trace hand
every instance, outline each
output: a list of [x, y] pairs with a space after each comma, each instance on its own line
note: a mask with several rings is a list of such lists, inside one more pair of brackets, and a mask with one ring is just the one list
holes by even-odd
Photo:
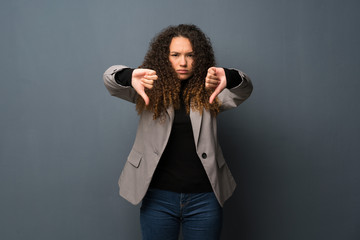
[[209, 103], [212, 104], [217, 95], [221, 93], [224, 88], [226, 87], [227, 83], [226, 78], [225, 71], [223, 68], [211, 67], [208, 70], [208, 72], [205, 81], [205, 88], [210, 89], [215, 89], [211, 96], [210, 95]]
[[150, 104], [149, 103], [149, 99], [146, 93], [145, 92], [145, 88], [152, 89], [153, 87], [154, 81], [158, 79], [158, 76], [157, 76], [155, 71], [150, 69], [135, 69], [132, 74], [132, 78], [131, 82], [132, 86], [136, 91], [144, 100], [146, 105]]

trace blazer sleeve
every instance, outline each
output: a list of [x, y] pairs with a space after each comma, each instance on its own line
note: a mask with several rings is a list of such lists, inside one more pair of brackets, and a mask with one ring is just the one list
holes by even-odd
[[219, 99], [221, 104], [220, 109], [220, 111], [224, 111], [236, 107], [246, 100], [251, 94], [253, 89], [253, 84], [252, 86], [251, 80], [245, 73], [239, 70], [235, 69], [232, 69], [238, 71], [239, 75], [241, 76], [242, 80], [240, 84], [230, 89], [226, 88], [218, 95], [218, 99]]
[[123, 86], [116, 82], [115, 78], [115, 74], [129, 67], [122, 65], [114, 65], [109, 68], [105, 71], [103, 75], [103, 79], [105, 86], [109, 92], [112, 96], [118, 97], [127, 101], [134, 103], [136, 102], [137, 95], [138, 95], [136, 91], [130, 86]]

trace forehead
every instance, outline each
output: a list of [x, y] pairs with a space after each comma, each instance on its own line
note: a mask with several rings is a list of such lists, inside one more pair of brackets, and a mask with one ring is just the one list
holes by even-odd
[[173, 37], [169, 47], [170, 48], [170, 52], [174, 51], [175, 52], [191, 52], [193, 51], [191, 43], [189, 39], [184, 37]]

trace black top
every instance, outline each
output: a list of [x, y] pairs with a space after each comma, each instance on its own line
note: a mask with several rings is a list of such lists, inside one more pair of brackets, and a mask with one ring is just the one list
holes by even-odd
[[[202, 163], [196, 152], [196, 147], [194, 139], [190, 117], [186, 112], [183, 102], [181, 103], [180, 109], [175, 110], [175, 115], [170, 136], [168, 142], [153, 176], [150, 187], [182, 193], [188, 193], [211, 192], [212, 188]], [[116, 82], [124, 86], [131, 86], [131, 78], [133, 69], [125, 69], [115, 74], [115, 78]], [[225, 69], [225, 72], [227, 80], [227, 88], [231, 88], [239, 85], [242, 81], [241, 77], [236, 70]], [[181, 82], [181, 93], [188, 82], [186, 79]]]
[[[176, 110], [170, 136], [166, 147], [154, 174], [150, 187], [182, 193], [211, 192], [212, 188], [204, 168], [196, 152], [196, 150], [190, 116], [186, 112], [184, 105], [182, 101], [180, 109]], [[186, 85], [188, 80], [182, 80], [181, 84], [182, 90]]]

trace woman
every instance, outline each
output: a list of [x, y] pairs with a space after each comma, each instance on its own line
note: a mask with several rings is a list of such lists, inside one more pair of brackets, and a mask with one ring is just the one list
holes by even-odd
[[233, 69], [215, 67], [214, 56], [210, 41], [197, 26], [183, 24], [166, 28], [154, 38], [140, 68], [132, 69], [122, 65], [114, 65], [104, 72], [104, 82], [111, 95], [136, 103], [136, 108], [140, 116], [135, 142], [119, 179], [120, 195], [133, 204], [137, 204], [142, 201], [140, 219], [143, 239], [169, 240], [178, 238], [180, 227], [185, 240], [220, 239], [223, 204], [232, 194], [236, 185], [222, 154], [217, 138], [216, 115], [220, 112], [237, 106], [250, 96], [252, 89], [251, 81], [243, 72]]

